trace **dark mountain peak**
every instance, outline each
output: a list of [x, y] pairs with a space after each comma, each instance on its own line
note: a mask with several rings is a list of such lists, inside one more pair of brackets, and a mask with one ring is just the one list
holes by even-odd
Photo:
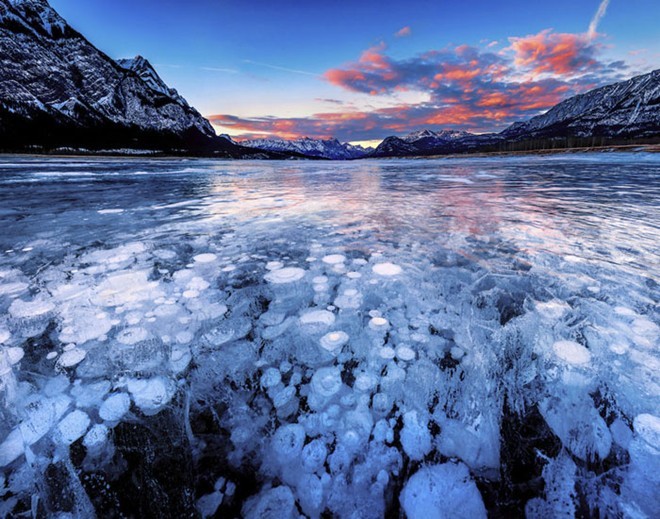
[[121, 67], [138, 75], [151, 89], [164, 95], [169, 96], [175, 99], [184, 106], [188, 106], [187, 101], [182, 97], [178, 93], [175, 89], [169, 88], [159, 75], [155, 69], [149, 61], [140, 54], [133, 58], [124, 58], [116, 60]]
[[[54, 39], [70, 37], [78, 35], [55, 10], [50, 6], [46, 0], [0, 0], [0, 22], [5, 21], [21, 22], [41, 36]], [[21, 21], [14, 19], [17, 15]]]

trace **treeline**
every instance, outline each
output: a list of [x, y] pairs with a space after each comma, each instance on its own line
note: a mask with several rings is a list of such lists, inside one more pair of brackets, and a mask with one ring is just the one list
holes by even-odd
[[589, 148], [613, 146], [627, 146], [660, 144], [660, 136], [641, 138], [608, 137], [602, 136], [578, 137], [571, 136], [563, 137], [555, 137], [527, 139], [519, 141], [504, 141], [492, 146], [487, 146], [478, 151], [493, 152], [514, 152], [556, 150], [575, 148]]

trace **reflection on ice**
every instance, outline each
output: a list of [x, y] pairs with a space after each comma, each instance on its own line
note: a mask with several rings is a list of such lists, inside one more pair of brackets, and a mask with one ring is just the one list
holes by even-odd
[[[318, 172], [319, 164], [104, 161], [83, 163], [89, 174], [58, 183], [54, 174], [33, 182], [33, 170], [67, 165], [29, 162], [4, 170], [2, 202], [19, 213], [3, 213], [0, 268], [0, 514], [91, 516], [112, 509], [135, 515], [283, 517], [379, 517], [403, 512], [409, 517], [498, 515], [541, 517], [567, 515], [652, 516], [660, 507], [660, 430], [656, 267], [649, 259], [657, 246], [657, 187], [646, 181], [659, 171], [655, 161], [626, 166], [565, 160], [511, 159], [507, 161], [377, 162], [334, 165]], [[596, 186], [577, 188], [587, 170]]]

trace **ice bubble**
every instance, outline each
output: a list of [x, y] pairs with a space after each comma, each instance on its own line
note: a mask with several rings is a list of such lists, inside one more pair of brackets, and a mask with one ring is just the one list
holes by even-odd
[[124, 212], [124, 209], [118, 208], [114, 208], [112, 209], [105, 209], [97, 210], [98, 214], [105, 215], [120, 214]]
[[358, 279], [362, 277], [362, 276], [359, 272], [353, 271], [351, 271], [346, 274], [346, 276], [350, 279]]
[[450, 353], [453, 359], [458, 360], [459, 360], [465, 355], [465, 351], [462, 348], [455, 346], [451, 348]]
[[284, 266], [282, 262], [278, 261], [269, 261], [266, 265], [266, 269], [270, 271], [272, 271], [280, 269]]
[[84, 360], [87, 354], [85, 350], [78, 348], [74, 348], [64, 352], [58, 359], [57, 364], [60, 367], [67, 368], [75, 366]]
[[35, 318], [36, 317], [42, 316], [53, 310], [55, 306], [52, 302], [38, 299], [27, 302], [16, 298], [9, 307], [9, 314], [13, 317], [17, 319]]
[[23, 358], [25, 353], [22, 347], [11, 347], [10, 348], [6, 348], [6, 352], [7, 358], [10, 364], [14, 365], [20, 362]]
[[90, 418], [86, 413], [80, 410], [74, 410], [69, 414], [59, 423], [58, 428], [59, 437], [64, 444], [71, 444], [83, 436], [87, 430], [90, 424]]
[[388, 360], [393, 359], [396, 355], [396, 353], [394, 349], [390, 347], [383, 347], [379, 349], [378, 353], [381, 358]]
[[207, 289], [211, 285], [207, 281], [202, 278], [198, 276], [194, 276], [187, 284], [187, 288], [191, 290], [202, 291]]
[[651, 414], [641, 414], [636, 416], [633, 422], [633, 426], [636, 434], [640, 437], [650, 446], [660, 452], [660, 418]]
[[415, 351], [410, 348], [406, 346], [399, 346], [396, 350], [396, 355], [400, 360], [405, 361], [409, 361], [414, 360], [416, 356]]
[[303, 278], [305, 274], [305, 270], [297, 267], [285, 267], [287, 268], [278, 269], [270, 272], [264, 276], [265, 280], [273, 284], [284, 284], [298, 281]]
[[431, 450], [431, 436], [428, 427], [427, 420], [421, 419], [417, 411], [412, 410], [405, 413], [403, 417], [404, 426], [401, 432], [401, 443], [406, 454], [413, 460], [422, 460]]
[[222, 272], [231, 272], [235, 271], [237, 267], [234, 265], [228, 265], [221, 269]]
[[355, 389], [359, 391], [366, 392], [370, 391], [376, 387], [378, 380], [376, 376], [370, 373], [361, 373], [356, 376], [354, 384]]
[[342, 388], [341, 371], [336, 367], [325, 367], [319, 369], [312, 377], [310, 385], [310, 393], [308, 399], [308, 404], [310, 408], [317, 411], [323, 409]]
[[149, 332], [145, 329], [140, 327], [130, 327], [121, 331], [117, 336], [117, 341], [122, 344], [129, 345], [133, 345], [147, 340], [150, 336]]
[[88, 449], [94, 449], [99, 447], [103, 445], [107, 442], [109, 433], [108, 427], [103, 424], [96, 424], [88, 431], [83, 440], [83, 445]]
[[330, 255], [327, 255], [322, 258], [323, 263], [325, 263], [331, 265], [335, 265], [340, 264], [345, 262], [346, 258], [344, 255], [338, 254], [334, 254]]
[[328, 282], [328, 278], [325, 276], [317, 276], [313, 278], [312, 282], [315, 284], [324, 284]]
[[292, 519], [298, 516], [295, 505], [295, 499], [291, 490], [285, 486], [280, 486], [263, 491], [258, 495], [248, 499], [242, 509], [242, 516], [246, 519]]
[[279, 370], [275, 368], [268, 368], [264, 373], [261, 378], [261, 384], [263, 388], [268, 389], [276, 386], [280, 383], [282, 379], [281, 374]]
[[187, 290], [182, 293], [184, 298], [189, 299], [194, 299], [200, 296], [199, 291], [195, 290]]
[[385, 393], [376, 393], [373, 397], [372, 406], [373, 410], [378, 414], [382, 415], [386, 415], [391, 409], [393, 404], [392, 399]]
[[386, 329], [389, 325], [389, 321], [382, 317], [377, 317], [379, 316], [375, 317], [372, 317], [369, 322], [369, 328], [373, 330], [382, 330]]
[[217, 257], [215, 254], [211, 253], [203, 253], [193, 257], [193, 260], [197, 263], [203, 264], [210, 263], [216, 261]]
[[451, 518], [463, 518], [478, 519], [487, 517], [486, 510], [481, 495], [465, 464], [448, 462], [443, 464], [421, 467], [406, 483], [399, 498], [402, 507], [408, 519]]
[[101, 405], [99, 411], [99, 415], [103, 420], [111, 422], [118, 421], [127, 413], [130, 407], [130, 397], [125, 393], [116, 393], [109, 396]]
[[0, 344], [4, 344], [4, 343], [8, 342], [11, 337], [11, 333], [8, 330], [4, 329], [0, 329]]
[[56, 358], [58, 355], [58, 353], [54, 351], [50, 351], [46, 356], [47, 361], [48, 360], [52, 360]]
[[301, 316], [299, 320], [301, 324], [320, 325], [327, 326], [331, 326], [335, 321], [335, 316], [332, 312], [325, 310], [313, 310], [305, 313]]
[[401, 274], [402, 270], [401, 266], [391, 263], [387, 262], [385, 263], [379, 263], [373, 266], [372, 269], [373, 272], [381, 276], [395, 276]]
[[553, 344], [553, 349], [556, 355], [561, 359], [570, 364], [579, 365], [587, 364], [591, 359], [591, 354], [587, 348], [574, 341], [562, 340], [563, 341], [558, 341]]
[[302, 425], [296, 424], [286, 424], [277, 429], [273, 436], [272, 441], [273, 450], [280, 461], [285, 462], [291, 461], [299, 457], [303, 448], [305, 437], [305, 431]]
[[323, 336], [320, 340], [320, 344], [322, 348], [332, 353], [336, 353], [340, 349], [348, 342], [349, 338], [348, 334], [342, 331], [337, 331], [335, 332], [331, 332]]
[[302, 451], [302, 457], [303, 467], [310, 472], [314, 472], [322, 469], [324, 465], [327, 455], [327, 448], [324, 441], [320, 439], [316, 439], [305, 445]]
[[174, 384], [168, 379], [159, 376], [149, 379], [129, 379], [127, 383], [127, 387], [133, 398], [133, 400], [143, 413], [147, 415], [153, 415], [159, 412], [164, 406], [168, 404], [175, 392]]

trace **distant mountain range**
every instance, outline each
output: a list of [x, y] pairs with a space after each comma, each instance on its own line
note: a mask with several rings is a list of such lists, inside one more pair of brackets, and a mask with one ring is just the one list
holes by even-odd
[[373, 148], [365, 148], [361, 146], [352, 145], [348, 143], [342, 143], [335, 139], [320, 140], [308, 138], [293, 140], [271, 139], [260, 139], [241, 141], [240, 145], [266, 150], [284, 152], [296, 152], [311, 157], [316, 157], [329, 159], [340, 160], [363, 158], [373, 152]]
[[421, 156], [490, 151], [509, 151], [649, 142], [660, 142], [660, 70], [567, 99], [545, 113], [527, 121], [514, 124], [500, 133], [475, 135], [462, 131], [418, 131], [402, 137], [387, 137], [375, 150], [340, 142], [336, 139], [318, 140], [306, 138], [297, 140], [261, 139], [238, 142], [227, 136], [217, 136], [211, 124], [176, 91], [165, 84], [151, 64], [141, 56], [130, 59], [113, 60], [95, 47], [52, 9], [46, 0], [0, 0], [0, 151], [55, 152], [165, 153], [240, 158], [292, 158], [355, 159], [367, 157]]
[[660, 141], [660, 69], [650, 73], [572, 97], [558, 104], [545, 113], [524, 122], [517, 122], [500, 133], [475, 135], [465, 132], [435, 132], [427, 130], [412, 133], [403, 137], [387, 137], [370, 156], [377, 157], [419, 156], [482, 151], [513, 151], [539, 149], [553, 149], [573, 147]]

